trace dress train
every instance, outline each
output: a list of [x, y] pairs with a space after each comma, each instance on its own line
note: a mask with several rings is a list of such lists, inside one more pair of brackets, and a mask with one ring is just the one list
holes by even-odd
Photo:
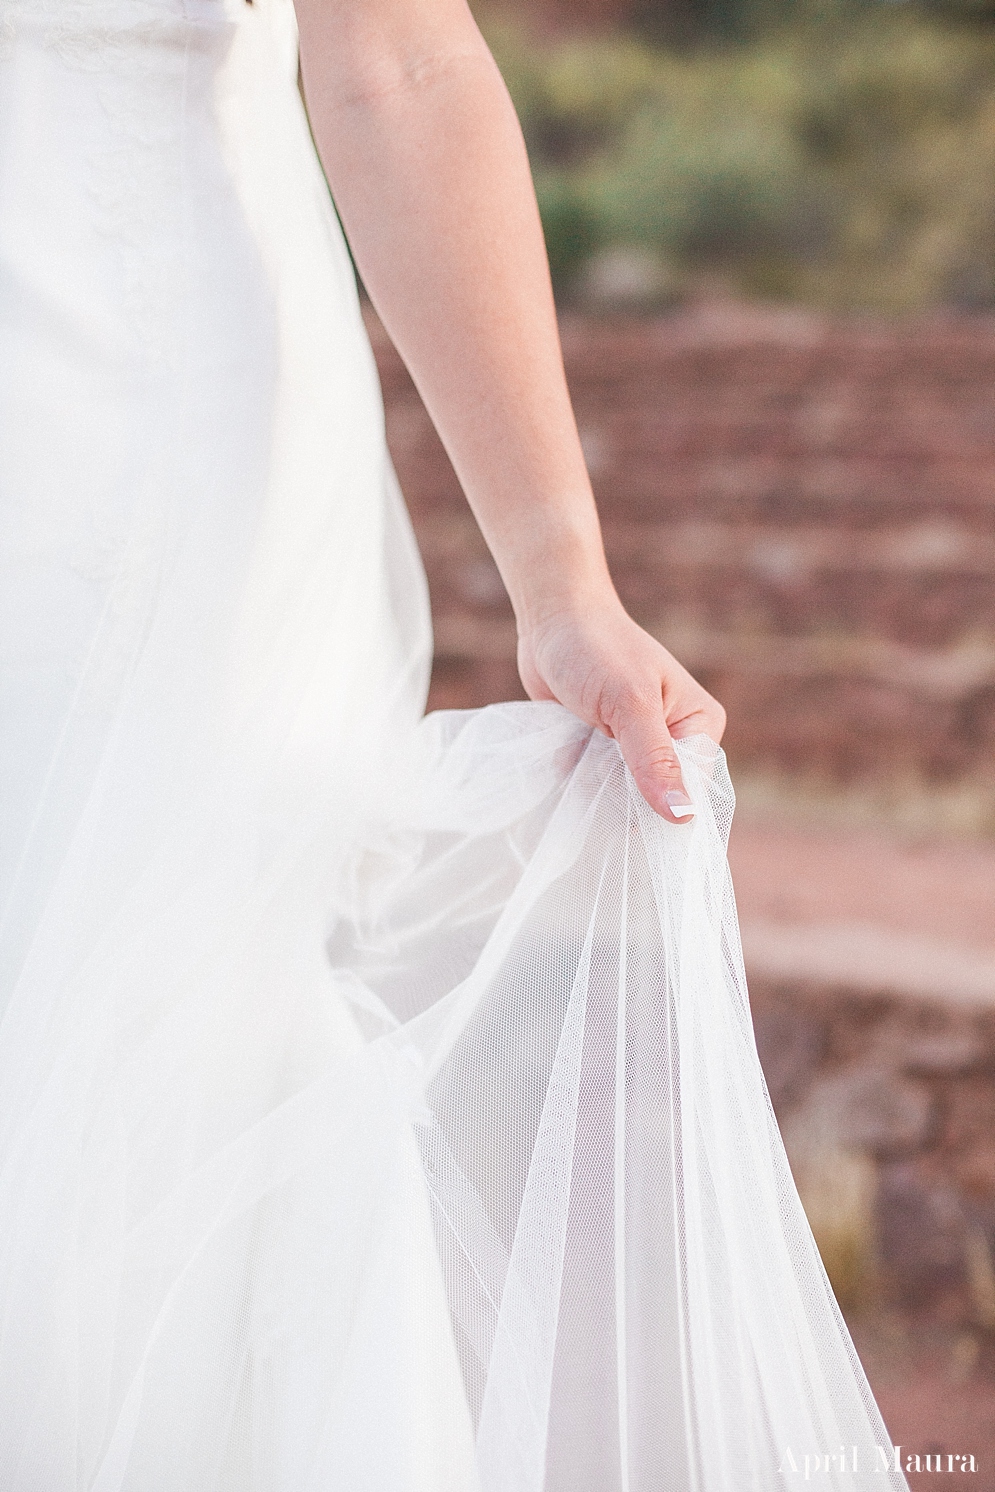
[[681, 743], [694, 823], [669, 826], [648, 812], [614, 748], [554, 705], [514, 705], [420, 720], [431, 645], [423, 577], [386, 453], [379, 392], [349, 264], [297, 96], [294, 14], [281, 0], [0, 0], [0, 1489], [14, 1492], [771, 1492], [785, 1459], [857, 1446], [867, 1473], [830, 1466], [820, 1486], [904, 1488], [901, 1473], [876, 1470], [888, 1442], [797, 1201], [755, 1053], [724, 850], [733, 801], [720, 752], [703, 738]]

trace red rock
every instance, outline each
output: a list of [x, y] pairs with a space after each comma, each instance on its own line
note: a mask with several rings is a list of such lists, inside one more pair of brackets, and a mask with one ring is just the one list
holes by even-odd
[[[636, 617], [681, 656], [723, 700], [730, 714], [726, 746], [736, 770], [813, 774], [829, 783], [900, 778], [944, 781], [995, 779], [995, 320], [985, 317], [900, 324], [722, 304], [640, 322], [569, 318], [563, 327], [567, 367], [619, 592]], [[385, 390], [389, 441], [425, 553], [438, 636], [433, 703], [480, 704], [496, 697], [519, 697], [509, 609], [449, 463], [405, 371], [378, 324], [371, 325]]]

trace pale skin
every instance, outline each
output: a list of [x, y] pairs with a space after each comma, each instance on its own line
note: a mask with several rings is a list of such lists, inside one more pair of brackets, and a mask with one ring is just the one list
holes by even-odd
[[554, 700], [616, 741], [646, 801], [667, 820], [687, 823], [689, 814], [673, 740], [702, 731], [718, 742], [725, 726], [724, 710], [668, 651], [627, 616], [609, 576], [596, 509], [566, 386], [543, 239], [521, 131], [505, 86], [464, 0], [297, 0], [304, 88], [317, 145], [366, 288], [424, 398], [506, 585], [518, 624], [518, 664], [525, 690], [533, 700]]

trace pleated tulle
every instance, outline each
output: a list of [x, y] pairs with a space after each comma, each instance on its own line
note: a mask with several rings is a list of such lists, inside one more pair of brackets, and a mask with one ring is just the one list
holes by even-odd
[[511, 705], [420, 720], [431, 647], [423, 577], [386, 453], [379, 393], [351, 271], [297, 96], [293, 12], [278, 0], [0, 0], [0, 1492], [770, 1492], [787, 1464], [857, 1446], [864, 1472], [824, 1471], [824, 1487], [904, 1487], [900, 1473], [877, 1471], [888, 1442], [830, 1291], [790, 1178], [755, 1053], [724, 848], [733, 804], [721, 752], [702, 737], [679, 748], [697, 814], [689, 826], [663, 824], [636, 793], [615, 747], [554, 705]]

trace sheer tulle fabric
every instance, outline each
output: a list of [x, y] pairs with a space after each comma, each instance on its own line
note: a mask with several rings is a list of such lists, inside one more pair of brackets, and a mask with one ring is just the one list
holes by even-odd
[[793, 1191], [754, 1051], [724, 849], [732, 801], [720, 753], [703, 738], [681, 746], [697, 814], [691, 827], [663, 825], [635, 793], [615, 748], [551, 704], [419, 719], [430, 643], [422, 575], [385, 452], [378, 389], [348, 263], [298, 102], [292, 13], [274, 0], [0, 0], [0, 1283], [0, 1487], [13, 1492], [709, 1492], [779, 1486], [782, 1459], [860, 1446], [869, 1474], [826, 1473], [827, 1487], [905, 1485], [870, 1468], [886, 1439]]

